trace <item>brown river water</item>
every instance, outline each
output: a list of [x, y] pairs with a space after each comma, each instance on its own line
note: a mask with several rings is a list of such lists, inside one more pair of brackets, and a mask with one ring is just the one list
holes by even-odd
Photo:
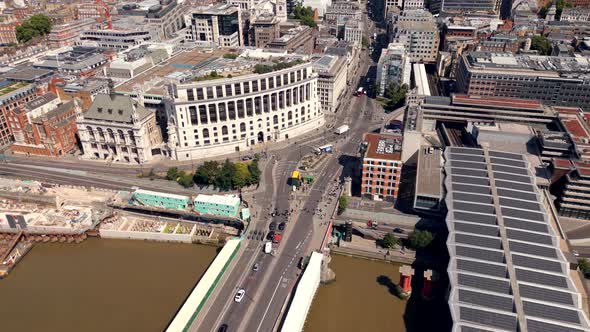
[[406, 302], [399, 299], [390, 293], [388, 285], [399, 283], [399, 265], [390, 263], [378, 262], [338, 255], [332, 255], [330, 266], [336, 275], [336, 280], [326, 285], [320, 285], [311, 307], [304, 330], [306, 332], [322, 332], [399, 331], [406, 331], [403, 316]]
[[6, 279], [0, 280], [0, 331], [18, 332], [23, 331], [97, 332], [138, 331], [147, 332], [164, 330], [203, 273], [216, 255], [216, 248], [208, 246], [140, 241], [97, 239], [91, 238], [79, 244], [36, 244]]

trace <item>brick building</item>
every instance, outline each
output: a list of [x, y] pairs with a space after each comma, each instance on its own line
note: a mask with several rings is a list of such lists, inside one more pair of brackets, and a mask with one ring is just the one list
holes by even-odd
[[2, 81], [0, 84], [0, 147], [4, 147], [13, 142], [13, 137], [11, 128], [8, 122], [8, 112], [29, 102], [36, 97], [36, 90], [34, 85], [23, 82], [18, 82]]
[[63, 155], [75, 149], [77, 145], [77, 141], [76, 112], [77, 102], [72, 100], [64, 104], [60, 102], [57, 96], [52, 93], [49, 93], [37, 98], [23, 106], [9, 111], [9, 120], [13, 133], [15, 142], [11, 148], [13, 152], [35, 155], [58, 157]]
[[0, 45], [5, 45], [13, 43], [17, 43], [16, 32], [16, 28], [19, 24], [19, 22], [15, 20], [12, 21], [0, 23]]
[[403, 136], [400, 134], [383, 134], [365, 133], [363, 137], [362, 152], [363, 156], [362, 161], [362, 171], [361, 192], [364, 197], [380, 200], [395, 201], [398, 195], [399, 186], [402, 166], [401, 155]]

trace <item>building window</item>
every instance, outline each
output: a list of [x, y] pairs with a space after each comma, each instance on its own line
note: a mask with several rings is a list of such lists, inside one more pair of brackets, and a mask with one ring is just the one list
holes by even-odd
[[188, 101], [192, 101], [196, 100], [194, 98], [194, 94], [193, 89], [188, 89], [186, 90], [187, 94], [187, 97]]

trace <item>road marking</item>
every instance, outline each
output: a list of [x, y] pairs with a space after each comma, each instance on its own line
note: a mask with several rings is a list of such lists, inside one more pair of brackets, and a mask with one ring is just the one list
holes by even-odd
[[283, 278], [282, 275], [277, 284], [277, 287], [275, 288], [264, 313], [256, 330], [256, 332], [260, 331], [261, 326], [264, 321], [265, 318], [271, 305], [274, 298]]

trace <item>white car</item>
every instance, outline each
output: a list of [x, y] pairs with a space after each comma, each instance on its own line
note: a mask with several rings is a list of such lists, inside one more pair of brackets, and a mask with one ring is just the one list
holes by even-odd
[[240, 303], [244, 297], [245, 295], [245, 290], [243, 289], [239, 289], [234, 298], [235, 302]]

